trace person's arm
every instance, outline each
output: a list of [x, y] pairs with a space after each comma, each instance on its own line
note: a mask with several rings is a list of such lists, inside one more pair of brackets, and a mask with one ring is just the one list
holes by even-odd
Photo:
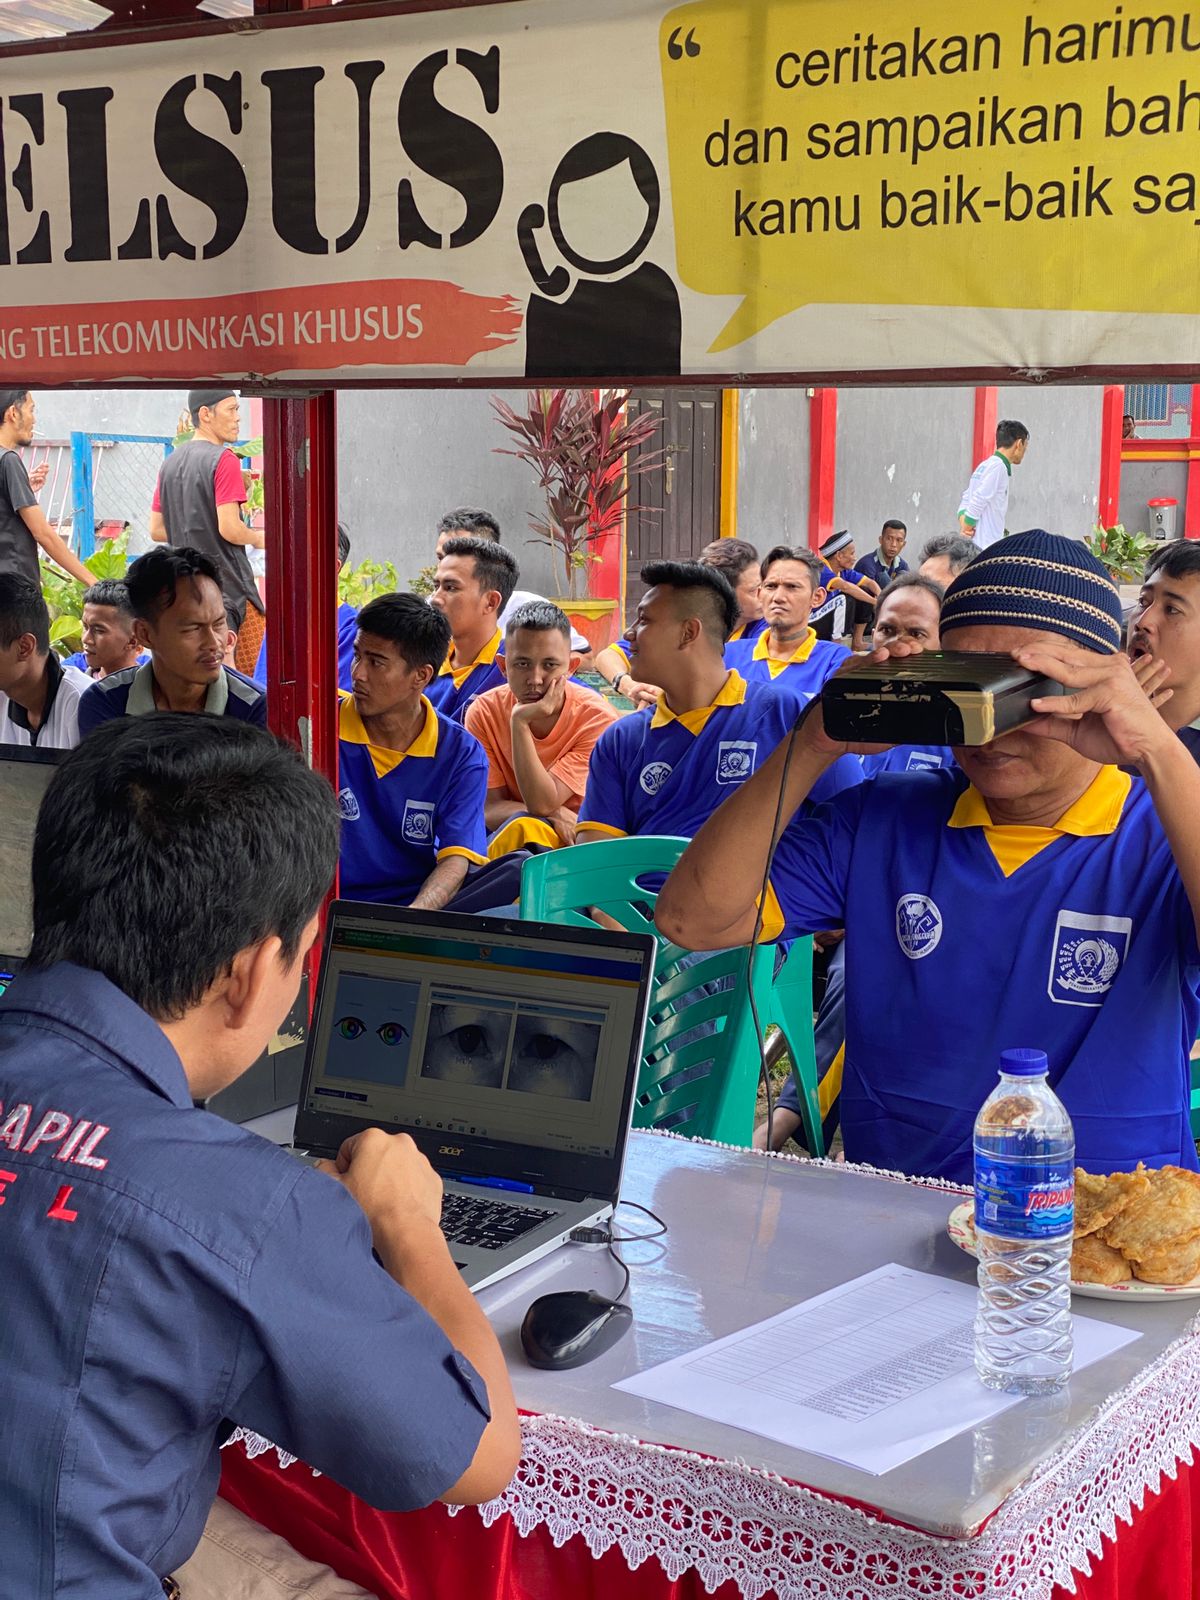
[[89, 587], [96, 581], [95, 577], [71, 551], [59, 534], [52, 528], [40, 506], [36, 505], [20, 508], [19, 514], [31, 536], [45, 555], [73, 578]]
[[860, 574], [861, 581], [859, 587], [866, 590], [868, 594], [877, 599], [882, 592], [880, 584], [874, 579], [864, 574]]
[[223, 540], [231, 544], [259, 548], [265, 548], [265, 534], [263, 530], [250, 527], [242, 520], [240, 503], [233, 502], [217, 505], [218, 531]]
[[513, 817], [524, 814], [526, 809], [523, 800], [512, 796], [506, 787], [497, 787], [488, 789], [485, 802], [484, 813], [485, 826], [489, 835]]
[[1007, 477], [1007, 468], [994, 456], [973, 474], [963, 495], [958, 517], [960, 529], [964, 536], [973, 538], [986, 508], [995, 498], [1000, 488], [1002, 476]]
[[553, 681], [541, 701], [531, 705], [515, 705], [511, 717], [512, 762], [522, 799], [530, 815], [547, 818], [571, 799], [571, 792], [564, 783], [548, 771], [541, 762], [530, 725], [531, 719], [536, 716], [561, 713], [565, 704], [566, 678]]
[[149, 532], [151, 539], [157, 542], [167, 542], [168, 538], [166, 526], [161, 511], [152, 509], [149, 515]]
[[1134, 664], [1122, 653], [1098, 655], [1064, 640], [1037, 641], [1012, 653], [1020, 665], [1072, 689], [1065, 697], [1033, 700], [1032, 707], [1039, 717], [1024, 730], [1063, 741], [1092, 761], [1136, 767], [1146, 784], [1173, 855], [1200, 936], [1200, 831], [1195, 824], [1200, 812], [1200, 769], [1182, 742], [1158, 713], [1171, 695], [1168, 667], [1156, 658], [1142, 657]]
[[633, 701], [636, 708], [656, 704], [661, 691], [657, 686], [640, 682], [632, 677], [626, 655], [619, 646], [609, 646], [594, 657], [594, 668], [608, 682], [615, 692]]
[[870, 592], [866, 587], [838, 575], [834, 575], [826, 585], [827, 592], [840, 593], [856, 598], [873, 607], [876, 601], [878, 589], [875, 585], [875, 593]]
[[461, 887], [466, 875], [469, 863], [465, 856], [451, 855], [439, 860], [410, 904], [411, 908], [434, 910], [444, 908]]
[[616, 646], [609, 646], [599, 652], [594, 659], [594, 668], [612, 687], [616, 688], [616, 681], [622, 675], [628, 673], [629, 663], [623, 651]]
[[322, 1163], [323, 1169], [340, 1180], [359, 1203], [371, 1227], [372, 1241], [385, 1270], [430, 1316], [457, 1351], [467, 1358], [486, 1386], [491, 1415], [467, 1470], [438, 1498], [449, 1504], [482, 1503], [503, 1491], [515, 1471], [520, 1455], [520, 1427], [505, 1361], [492, 1328], [455, 1265], [439, 1225], [442, 1197], [442, 1182], [408, 1135], [368, 1129], [343, 1143], [335, 1163]]

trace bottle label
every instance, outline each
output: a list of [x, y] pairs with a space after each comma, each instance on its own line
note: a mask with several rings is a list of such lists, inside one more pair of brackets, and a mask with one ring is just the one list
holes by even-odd
[[975, 1225], [990, 1233], [1013, 1238], [1048, 1239], [1068, 1235], [1073, 1231], [1074, 1209], [1074, 1170], [1072, 1160], [1039, 1164], [1037, 1181], [1029, 1182], [1016, 1164], [990, 1161], [987, 1157], [977, 1157], [975, 1169]]

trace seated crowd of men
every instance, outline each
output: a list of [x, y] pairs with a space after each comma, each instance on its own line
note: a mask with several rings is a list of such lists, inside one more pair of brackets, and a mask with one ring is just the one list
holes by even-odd
[[[1200, 1013], [1196, 910], [1200, 905], [1200, 852], [1183, 825], [1200, 798], [1200, 545], [1178, 540], [1155, 554], [1126, 640], [1119, 598], [1104, 570], [1079, 544], [1034, 530], [984, 552], [958, 534], [931, 539], [913, 573], [903, 560], [904, 524], [884, 523], [877, 551], [860, 563], [850, 534], [836, 534], [820, 551], [718, 540], [695, 562], [650, 562], [629, 635], [592, 664], [635, 709], [624, 715], [578, 676], [587, 645], [558, 606], [518, 588], [519, 568], [489, 513], [461, 508], [440, 522], [433, 595], [387, 594], [339, 615], [341, 887], [344, 896], [427, 908], [483, 909], [513, 902], [525, 853], [632, 835], [678, 835], [694, 841], [658, 899], [659, 926], [682, 946], [716, 948], [812, 933], [831, 958], [817, 1033], [818, 1065], [837, 1104], [848, 1159], [962, 1181], [970, 1178], [972, 1118], [1008, 1045], [1043, 1047], [1075, 1123], [1080, 1157], [1094, 1171], [1163, 1161], [1197, 1166], [1189, 1125], [1189, 1049]], [[161, 709], [265, 721], [265, 690], [229, 664], [233, 645], [217, 570], [198, 550], [161, 546], [131, 564], [125, 583], [97, 583], [85, 597], [82, 655], [63, 665], [50, 649], [45, 602], [26, 579], [0, 575], [0, 743], [70, 746], [103, 720]], [[819, 690], [852, 656], [813, 624], [844, 594], [851, 641], [900, 654], [928, 648], [1004, 652], [1076, 691], [1053, 715], [980, 749], [845, 749], [824, 736]], [[801, 1125], [797, 1100], [789, 1090], [758, 1141], [779, 1147]]]

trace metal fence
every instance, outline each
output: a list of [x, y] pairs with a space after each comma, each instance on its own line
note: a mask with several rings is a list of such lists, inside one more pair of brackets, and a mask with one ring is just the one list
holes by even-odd
[[115, 537], [128, 530], [132, 554], [149, 544], [149, 518], [155, 485], [163, 461], [173, 448], [173, 439], [163, 436], [76, 432], [66, 439], [37, 440], [21, 453], [28, 471], [45, 462], [50, 469], [39, 499], [50, 523], [83, 560], [95, 552], [97, 538]]

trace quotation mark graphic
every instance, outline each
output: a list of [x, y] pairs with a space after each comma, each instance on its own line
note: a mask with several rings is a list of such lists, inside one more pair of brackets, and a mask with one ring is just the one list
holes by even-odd
[[701, 47], [694, 39], [694, 29], [688, 31], [685, 41], [680, 45], [679, 38], [682, 28], [676, 28], [669, 37], [667, 48], [667, 53], [672, 60], [680, 60], [685, 54], [689, 57], [697, 57], [701, 52]]

